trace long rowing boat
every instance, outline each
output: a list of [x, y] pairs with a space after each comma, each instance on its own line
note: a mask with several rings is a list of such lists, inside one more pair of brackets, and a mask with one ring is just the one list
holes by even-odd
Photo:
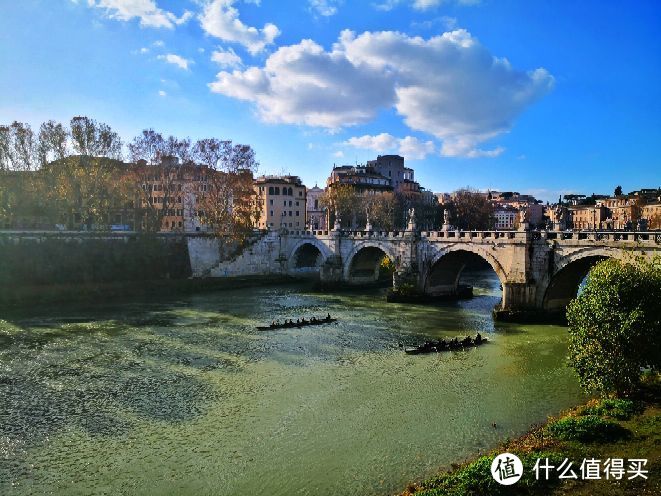
[[300, 328], [310, 326], [321, 325], [330, 323], [335, 322], [339, 319], [335, 318], [323, 318], [325, 319], [308, 320], [296, 322], [278, 324], [266, 326], [257, 326], [256, 329], [259, 330], [273, 330], [289, 328]]
[[488, 338], [479, 336], [481, 337], [473, 339], [469, 337], [463, 340], [452, 340], [448, 341], [444, 340], [433, 342], [426, 342], [419, 346], [413, 347], [405, 347], [404, 349], [405, 353], [412, 355], [448, 351], [457, 350], [478, 346], [487, 342]]

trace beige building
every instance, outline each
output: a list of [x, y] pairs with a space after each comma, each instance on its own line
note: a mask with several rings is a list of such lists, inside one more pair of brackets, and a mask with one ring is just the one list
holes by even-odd
[[273, 229], [286, 228], [296, 230], [304, 230], [306, 226], [306, 204], [307, 200], [306, 189], [298, 176], [289, 176], [261, 176], [254, 181], [254, 188], [257, 202], [261, 209], [261, 214], [257, 227], [261, 229]]
[[577, 205], [579, 206], [571, 206], [568, 208], [571, 218], [573, 229], [582, 230], [592, 230], [605, 228], [607, 217], [608, 219], [608, 210], [604, 205], [592, 206], [587, 205], [583, 206]]

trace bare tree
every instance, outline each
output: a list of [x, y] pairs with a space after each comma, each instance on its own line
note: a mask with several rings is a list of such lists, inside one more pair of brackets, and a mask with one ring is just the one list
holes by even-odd
[[243, 242], [252, 231], [259, 219], [261, 211], [258, 202], [254, 201], [253, 178], [258, 166], [254, 150], [248, 145], [237, 144], [233, 145], [231, 141], [223, 141], [212, 138], [198, 141], [194, 147], [195, 155], [201, 163], [198, 173], [199, 183], [190, 198], [197, 206], [196, 211], [201, 221], [219, 234], [226, 236], [235, 241]]
[[453, 199], [448, 207], [452, 213], [453, 222], [459, 229], [470, 229], [481, 230], [492, 229], [494, 222], [494, 217], [493, 206], [488, 200], [485, 195], [473, 189], [467, 187], [456, 191], [453, 195]]
[[42, 166], [50, 161], [63, 159], [68, 155], [67, 151], [67, 142], [69, 137], [69, 133], [61, 123], [51, 120], [41, 124], [38, 141], [38, 149], [39, 161]]
[[161, 134], [151, 129], [142, 130], [142, 134], [134, 138], [132, 142], [128, 145], [130, 161], [136, 163], [143, 160], [149, 165], [157, 165], [162, 159], [165, 142]]
[[121, 160], [122, 156], [122, 142], [118, 134], [112, 130], [110, 126], [104, 123], [99, 123], [93, 119], [83, 116], [78, 116], [71, 119], [70, 125], [71, 131], [71, 136], [75, 152], [80, 155], [99, 157], [104, 157]]

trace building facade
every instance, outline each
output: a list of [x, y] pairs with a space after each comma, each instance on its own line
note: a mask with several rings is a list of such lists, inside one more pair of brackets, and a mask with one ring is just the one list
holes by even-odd
[[306, 226], [306, 217], [307, 201], [306, 188], [298, 176], [285, 175], [287, 176], [261, 176], [254, 181], [254, 191], [261, 213], [257, 227], [261, 229], [275, 229], [284, 228], [298, 230], [303, 230]]
[[321, 198], [325, 191], [316, 185], [312, 188], [307, 189], [307, 199], [306, 203], [307, 221], [307, 228], [311, 230], [320, 230], [327, 229], [326, 212], [321, 203]]

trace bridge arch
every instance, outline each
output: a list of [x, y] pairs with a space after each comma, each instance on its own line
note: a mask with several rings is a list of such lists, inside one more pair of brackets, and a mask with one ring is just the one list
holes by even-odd
[[324, 262], [331, 254], [327, 246], [315, 238], [301, 240], [297, 243], [290, 252], [288, 259], [288, 272], [293, 274], [312, 273], [317, 273]]
[[497, 258], [486, 250], [476, 246], [462, 245], [460, 246], [453, 246], [434, 254], [429, 263], [428, 268], [423, 274], [423, 291], [428, 294], [447, 295], [455, 295], [458, 291], [461, 274], [468, 264], [478, 260], [488, 263], [497, 275], [502, 287], [507, 281], [507, 275], [502, 265]]
[[542, 282], [538, 296], [538, 307], [548, 311], [562, 311], [578, 293], [581, 283], [595, 264], [609, 258], [622, 258], [620, 252], [604, 247], [598, 248], [588, 248], [577, 250], [561, 258], [556, 263], [552, 274]]
[[392, 263], [396, 265], [397, 259], [394, 251], [389, 245], [376, 242], [363, 242], [356, 245], [347, 257], [343, 270], [343, 278], [350, 284], [363, 284], [376, 282], [379, 278], [379, 270], [381, 262], [385, 257], [389, 258]]

